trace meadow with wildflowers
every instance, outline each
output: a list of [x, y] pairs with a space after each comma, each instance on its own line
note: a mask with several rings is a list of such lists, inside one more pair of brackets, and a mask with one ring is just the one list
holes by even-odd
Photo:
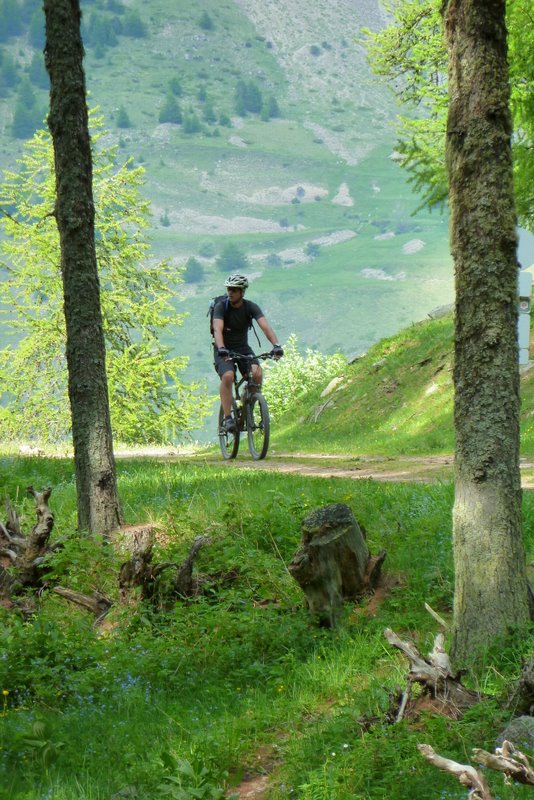
[[[331, 800], [433, 797], [439, 785], [451, 799], [466, 797], [450, 776], [439, 776], [420, 756], [415, 745], [423, 740], [450, 757], [465, 762], [473, 745], [493, 749], [495, 737], [510, 714], [499, 703], [511, 681], [517, 677], [521, 655], [529, 643], [519, 636], [497, 647], [468, 679], [489, 695], [459, 722], [437, 716], [392, 724], [388, 714], [394, 696], [405, 684], [407, 665], [387, 644], [382, 633], [386, 626], [415, 641], [423, 653], [430, 651], [437, 624], [424, 610], [425, 601], [448, 619], [453, 591], [450, 533], [451, 484], [388, 484], [246, 471], [193, 461], [119, 460], [119, 489], [127, 522], [153, 521], [158, 528], [157, 560], [182, 561], [198, 533], [208, 534], [210, 542], [200, 553], [196, 570], [209, 578], [203, 596], [162, 607], [134, 602], [121, 607], [117, 586], [118, 557], [111, 547], [75, 535], [75, 492], [72, 463], [65, 459], [0, 458], [4, 492], [16, 501], [24, 524], [29, 524], [34, 510], [21, 489], [46, 481], [54, 486], [50, 504], [56, 516], [55, 536], [65, 539], [65, 546], [48, 560], [50, 585], [61, 584], [83, 592], [100, 591], [116, 601], [102, 626], [95, 626], [94, 617], [45, 589], [31, 618], [0, 608], [0, 797], [5, 800], [104, 800], [128, 798], [189, 800], [238, 796], [247, 777], [264, 776], [264, 800]], [[303, 596], [286, 569], [300, 542], [300, 522], [310, 509], [329, 502], [346, 502], [366, 530], [371, 553], [386, 548], [385, 589], [378, 602], [347, 606], [341, 623], [335, 631], [317, 627], [305, 608]], [[529, 492], [525, 497], [527, 545], [532, 554], [534, 503]], [[497, 775], [493, 780], [500, 798], [522, 798], [525, 788], [507, 787]], [[231, 571], [235, 580], [221, 580]]]

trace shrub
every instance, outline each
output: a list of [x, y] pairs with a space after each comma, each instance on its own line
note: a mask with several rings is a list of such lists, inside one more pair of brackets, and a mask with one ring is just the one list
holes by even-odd
[[197, 283], [201, 282], [204, 276], [204, 269], [201, 263], [195, 257], [190, 257], [186, 264], [183, 276], [185, 283]]
[[159, 123], [165, 123], [182, 124], [182, 112], [180, 106], [173, 95], [168, 95], [165, 103], [161, 109], [158, 117]]
[[217, 258], [216, 263], [220, 271], [230, 273], [246, 271], [249, 266], [248, 258], [238, 245], [231, 242], [225, 245], [219, 257]]
[[325, 384], [342, 370], [346, 364], [346, 359], [342, 354], [326, 355], [312, 349], [307, 349], [304, 356], [299, 352], [296, 335], [291, 335], [284, 347], [284, 357], [278, 362], [267, 362], [265, 368], [267, 373], [264, 388], [264, 393], [268, 401], [270, 414], [273, 419], [280, 417], [285, 410], [297, 399], [313, 389]]

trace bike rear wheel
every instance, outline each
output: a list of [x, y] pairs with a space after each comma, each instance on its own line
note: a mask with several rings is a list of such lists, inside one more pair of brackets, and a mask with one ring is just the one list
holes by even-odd
[[232, 414], [235, 424], [235, 431], [225, 431], [222, 425], [224, 418], [224, 412], [222, 406], [220, 407], [218, 423], [218, 433], [221, 452], [224, 459], [229, 460], [235, 458], [238, 452], [240, 439], [239, 420], [238, 422], [237, 406], [234, 400], [232, 404]]
[[247, 434], [249, 450], [254, 460], [260, 460], [264, 458], [267, 453], [269, 444], [270, 424], [267, 402], [261, 393], [256, 393], [250, 397], [247, 407]]

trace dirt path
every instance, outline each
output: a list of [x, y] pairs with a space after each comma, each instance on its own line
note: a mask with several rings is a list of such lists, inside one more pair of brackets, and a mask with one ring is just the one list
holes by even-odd
[[[437, 482], [447, 482], [453, 480], [454, 459], [452, 455], [383, 457], [377, 456], [346, 457], [334, 455], [294, 453], [275, 453], [268, 455], [265, 461], [254, 461], [245, 453], [234, 460], [223, 462], [228, 469], [251, 469], [326, 478], [371, 479], [381, 481], [430, 483]], [[534, 463], [522, 458], [521, 463], [522, 487], [528, 489], [534, 488]], [[220, 464], [220, 458], [209, 456], [208, 462], [215, 460]]]

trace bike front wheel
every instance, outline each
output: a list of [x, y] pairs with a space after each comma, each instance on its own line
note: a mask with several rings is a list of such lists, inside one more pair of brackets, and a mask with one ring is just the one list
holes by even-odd
[[226, 431], [223, 426], [224, 414], [222, 406], [220, 407], [218, 423], [218, 433], [221, 452], [224, 459], [229, 460], [236, 457], [239, 449], [240, 435], [237, 406], [233, 401], [232, 410], [232, 414], [235, 424], [235, 431]]
[[259, 393], [252, 395], [247, 406], [247, 433], [249, 450], [254, 460], [259, 460], [264, 458], [267, 453], [269, 444], [270, 424], [268, 408], [266, 399]]

